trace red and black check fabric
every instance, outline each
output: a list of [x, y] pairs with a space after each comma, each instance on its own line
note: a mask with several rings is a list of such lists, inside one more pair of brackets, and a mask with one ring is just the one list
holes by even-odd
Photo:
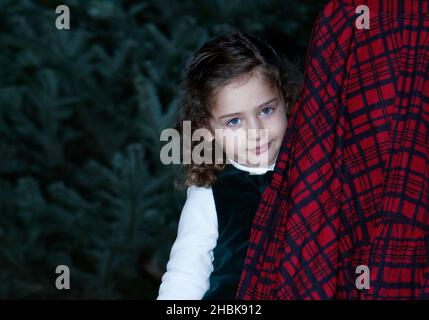
[[[328, 3], [319, 15], [314, 27], [306, 61], [305, 78], [299, 101], [295, 104], [270, 186], [265, 191], [254, 219], [249, 247], [236, 298], [241, 299], [406, 299], [429, 298], [429, 41], [429, 1], [404, 0], [336, 0]], [[368, 266], [370, 273], [370, 289], [357, 289], [356, 280], [359, 275], [355, 269], [360, 265]], [[362, 13], [356, 13], [356, 7], [361, 4], [369, 6], [370, 29], [357, 29], [356, 20]]]

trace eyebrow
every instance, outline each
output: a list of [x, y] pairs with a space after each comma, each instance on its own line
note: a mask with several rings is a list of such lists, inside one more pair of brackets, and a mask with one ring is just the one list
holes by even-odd
[[[232, 114], [228, 114], [218, 117], [219, 120], [222, 119], [231, 117], [241, 115], [241, 113], [230, 113]], [[256, 109], [258, 109], [262, 107], [264, 107], [269, 104], [273, 102], [279, 98], [276, 97], [256, 107]]]

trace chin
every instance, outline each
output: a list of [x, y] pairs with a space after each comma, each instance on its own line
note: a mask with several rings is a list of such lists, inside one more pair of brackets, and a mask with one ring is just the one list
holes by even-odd
[[271, 158], [271, 157], [266, 158], [263, 156], [253, 156], [248, 160], [250, 160], [248, 165], [250, 166], [257, 167], [263, 166], [267, 166], [273, 161]]

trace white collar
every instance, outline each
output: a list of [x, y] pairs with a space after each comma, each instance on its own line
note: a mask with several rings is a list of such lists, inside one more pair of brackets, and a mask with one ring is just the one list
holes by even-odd
[[243, 165], [238, 163], [234, 161], [228, 157], [228, 161], [236, 168], [243, 171], [249, 172], [250, 174], [254, 174], [258, 175], [265, 174], [267, 171], [274, 170], [275, 165], [276, 161], [270, 165], [266, 167], [252, 167]]

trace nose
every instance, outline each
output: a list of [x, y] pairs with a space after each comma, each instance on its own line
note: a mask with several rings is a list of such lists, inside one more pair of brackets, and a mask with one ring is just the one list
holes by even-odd
[[248, 131], [247, 134], [249, 140], [254, 140], [257, 142], [259, 142], [264, 134], [263, 129], [265, 129], [262, 123], [257, 119], [251, 119], [253, 120], [249, 120], [248, 125], [249, 123], [247, 130]]

